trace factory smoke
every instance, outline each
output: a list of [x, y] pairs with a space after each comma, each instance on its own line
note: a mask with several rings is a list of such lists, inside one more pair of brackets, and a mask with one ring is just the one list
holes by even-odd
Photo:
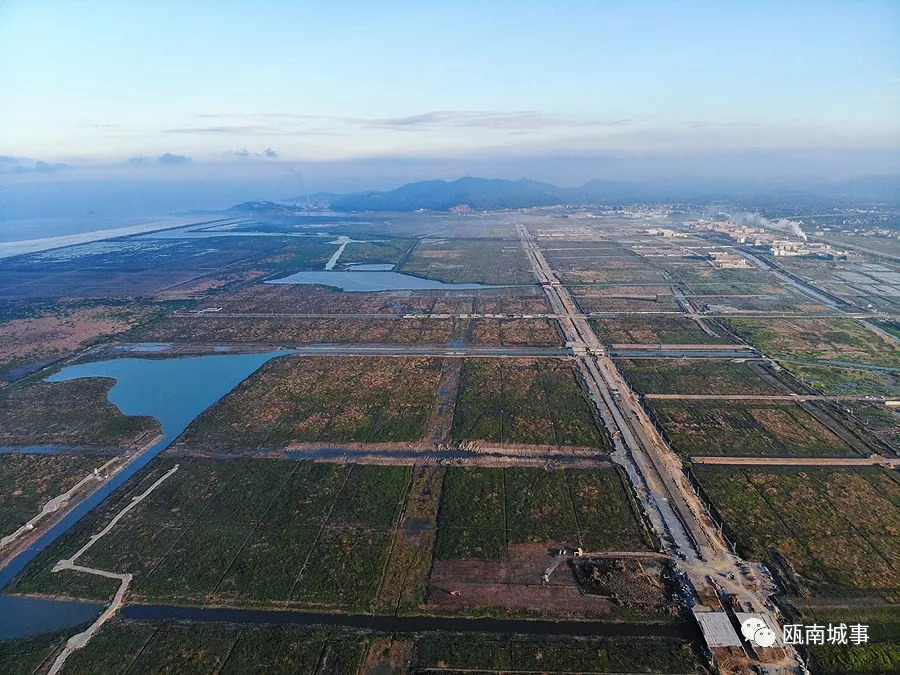
[[807, 237], [801, 228], [801, 223], [797, 221], [786, 219], [771, 220], [757, 213], [740, 213], [742, 214], [732, 215], [728, 218], [734, 223], [742, 226], [755, 227], [770, 230], [776, 230], [790, 233], [805, 241]]

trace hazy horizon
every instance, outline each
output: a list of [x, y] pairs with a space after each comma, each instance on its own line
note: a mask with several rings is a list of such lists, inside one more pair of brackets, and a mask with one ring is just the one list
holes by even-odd
[[889, 2], [635, 3], [563, 3], [550, 11], [540, 3], [424, 5], [346, 3], [333, 7], [303, 3], [266, 2], [248, 12], [244, 4], [167, 2], [11, 2], [0, 5], [0, 84], [9, 101], [0, 111], [0, 188], [6, 187], [6, 202], [32, 190], [66, 192], [76, 183], [115, 191], [116, 183], [220, 183], [215, 192], [242, 181], [258, 186], [234, 195], [237, 200], [304, 192], [385, 189], [416, 180], [474, 175], [576, 185], [592, 179], [716, 182], [798, 183], [900, 173], [900, 4]]

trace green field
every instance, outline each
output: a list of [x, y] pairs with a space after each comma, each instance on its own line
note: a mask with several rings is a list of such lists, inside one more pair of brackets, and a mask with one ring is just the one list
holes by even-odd
[[[65, 675], [120, 675], [126, 673], [219, 673], [225, 675], [253, 673], [329, 675], [360, 673], [369, 648], [379, 640], [389, 645], [392, 637], [350, 629], [218, 623], [146, 622], [116, 618], [103, 627], [86, 647], [71, 654], [61, 671]], [[437, 670], [449, 672], [512, 672], [535, 673], [559, 672], [612, 673], [705, 673], [702, 657], [685, 641], [659, 638], [543, 637], [448, 633], [426, 633], [393, 637], [408, 653], [408, 662], [389, 672], [399, 675]], [[0, 642], [0, 654], [5, 672], [29, 674], [50, 664], [49, 653], [66, 638], [62, 635], [53, 634], [37, 639]]]
[[572, 366], [565, 361], [546, 359], [469, 359], [464, 362], [453, 424], [453, 438], [459, 441], [480, 440], [492, 442], [609, 448], [608, 439], [595, 422], [589, 400], [581, 389]]
[[813, 388], [825, 394], [838, 395], [846, 395], [865, 394], [895, 396], [900, 392], [900, 377], [897, 372], [888, 370], [862, 369], [806, 363], [783, 361], [784, 368]]
[[704, 673], [699, 658], [688, 643], [673, 640], [595, 638], [544, 638], [512, 637], [507, 639], [475, 635], [441, 634], [422, 637], [417, 641], [415, 663], [416, 669], [447, 669], [451, 672], [518, 672], [541, 673], [555, 672], [620, 673]]
[[277, 601], [294, 605], [365, 609], [375, 600], [395, 523], [410, 477], [410, 467], [352, 466], [276, 460], [177, 460], [168, 458], [158, 460], [39, 556], [15, 585], [15, 592], [65, 594], [80, 597], [108, 597], [117, 584], [107, 579], [68, 571], [51, 573], [52, 564], [76, 550], [131, 498], [177, 462], [180, 468], [139, 507], [128, 513], [117, 528], [79, 559], [80, 564], [133, 575], [132, 598], [155, 602], [203, 602], [213, 598], [222, 603], [267, 605]]
[[857, 456], [854, 448], [796, 403], [738, 402], [700, 400], [686, 401], [652, 399], [647, 401], [654, 419], [675, 451], [683, 456], [823, 456]]
[[610, 344], [728, 344], [735, 342], [730, 336], [718, 332], [718, 337], [707, 334], [692, 319], [685, 317], [620, 317], [612, 318], [591, 319], [590, 322], [600, 340], [605, 343]]
[[753, 559], [769, 561], [797, 594], [806, 588], [818, 596], [837, 597], [864, 595], [890, 595], [900, 590], [900, 580], [895, 563], [900, 555], [896, 534], [900, 529], [900, 483], [894, 473], [879, 469], [787, 469], [731, 468], [694, 465], [692, 470], [742, 554]]
[[469, 468], [451, 467], [446, 472], [438, 526], [437, 558], [441, 560], [472, 559], [501, 561], [507, 557], [507, 544], [542, 542], [583, 546], [588, 551], [622, 551], [649, 550], [651, 544], [626, 486], [616, 469], [581, 469], [549, 470], [530, 468]]
[[778, 382], [770, 371], [757, 364], [717, 360], [622, 359], [616, 361], [616, 365], [634, 390], [641, 394], [753, 394], [775, 395], [782, 394], [788, 391], [786, 386]]
[[900, 345], [893, 340], [849, 319], [760, 319], [735, 318], [723, 320], [731, 330], [767, 355], [800, 358], [815, 360], [832, 360], [890, 366], [900, 365]]
[[292, 443], [311, 442], [381, 442], [418, 440], [422, 438], [434, 403], [441, 366], [440, 359], [373, 357], [317, 357], [289, 357], [270, 361], [215, 405], [195, 420], [182, 436], [178, 445], [193, 450], [206, 450], [219, 453], [284, 447]]

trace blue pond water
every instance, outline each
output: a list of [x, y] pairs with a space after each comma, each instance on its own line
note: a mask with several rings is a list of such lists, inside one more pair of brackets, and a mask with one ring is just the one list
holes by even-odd
[[92, 621], [102, 610], [105, 605], [97, 603], [66, 601], [0, 595], [0, 640], [13, 639], [56, 630]]
[[400, 290], [470, 290], [496, 288], [501, 287], [481, 284], [452, 284], [413, 276], [391, 271], [352, 271], [303, 271], [278, 279], [265, 281], [270, 284], [288, 284], [325, 285], [339, 288], [345, 291], [361, 292]]
[[264, 363], [274, 357], [290, 353], [285, 351], [257, 354], [208, 355], [178, 358], [147, 359], [139, 358], [121, 358], [69, 366], [46, 378], [47, 382], [58, 382], [90, 377], [105, 377], [117, 379], [109, 393], [107, 398], [125, 414], [151, 416], [160, 421], [164, 436], [158, 445], [166, 445], [185, 429], [195, 417], [230, 391]]
[[[84, 501], [0, 572], [0, 589], [5, 588], [26, 565], [175, 440], [199, 414], [223, 397], [268, 360], [292, 352], [278, 351], [258, 354], [235, 354], [155, 359], [123, 358], [69, 366], [45, 379], [51, 383], [89, 377], [108, 377], [116, 380], [107, 397], [126, 415], [151, 416], [159, 420], [163, 433], [162, 438], [88, 499]], [[38, 623], [41, 631], [84, 622], [84, 614], [71, 606], [85, 603], [62, 603], [52, 606], [36, 601], [35, 610], [43, 612], [44, 619]], [[11, 625], [18, 615], [28, 621], [26, 608], [32, 599], [18, 599], [15, 606], [8, 604], [13, 600], [8, 596], [0, 596], [0, 625]]]

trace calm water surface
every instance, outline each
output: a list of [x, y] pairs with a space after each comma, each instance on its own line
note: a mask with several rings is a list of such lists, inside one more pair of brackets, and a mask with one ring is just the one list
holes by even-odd
[[391, 271], [353, 271], [301, 271], [280, 279], [271, 280], [264, 282], [271, 284], [292, 284], [323, 285], [337, 287], [344, 291], [355, 292], [388, 291], [393, 290], [471, 290], [503, 287], [480, 284], [452, 284], [413, 276]]

